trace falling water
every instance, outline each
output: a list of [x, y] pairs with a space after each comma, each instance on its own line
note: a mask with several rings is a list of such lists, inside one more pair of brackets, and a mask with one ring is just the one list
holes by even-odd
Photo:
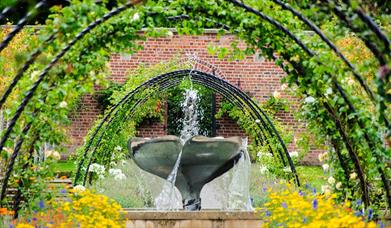
[[195, 136], [199, 134], [199, 111], [198, 107], [199, 97], [197, 91], [193, 89], [187, 89], [184, 94], [184, 99], [182, 103], [181, 102], [182, 111], [183, 115], [184, 115], [181, 121], [183, 123], [180, 138], [183, 144], [185, 142], [193, 136]]
[[242, 138], [242, 144], [240, 148], [241, 155], [240, 159], [236, 162], [233, 168], [219, 177], [204, 186], [201, 192], [202, 203], [201, 207], [205, 209], [239, 210], [246, 211], [252, 210], [252, 205], [251, 205], [249, 189], [250, 184], [251, 164], [249, 155], [247, 149], [247, 138]]
[[240, 149], [241, 151], [241, 157], [238, 161], [233, 167], [232, 176], [231, 182], [228, 189], [228, 209], [252, 210], [252, 205], [251, 205], [249, 189], [250, 182], [251, 166], [250, 157], [247, 150], [247, 138], [242, 138], [242, 145]]
[[181, 205], [177, 205], [180, 200], [178, 194], [176, 194], [175, 189], [175, 183], [182, 153], [182, 150], [178, 155], [178, 157], [176, 161], [173, 169], [163, 185], [162, 190], [159, 195], [155, 198], [155, 203], [156, 209], [161, 210], [172, 210], [176, 209]]
[[[183, 145], [190, 138], [199, 134], [199, 124], [198, 119], [199, 113], [197, 103], [198, 105], [199, 97], [197, 91], [191, 88], [186, 90], [184, 94], [184, 99], [181, 104], [183, 114], [182, 123], [183, 123], [180, 138]], [[170, 174], [166, 180], [160, 193], [155, 199], [155, 205], [158, 210], [172, 210], [176, 209], [180, 207], [179, 202], [181, 202], [178, 195], [175, 191], [175, 184], [177, 173], [179, 167], [182, 154], [182, 150], [178, 155], [178, 156], [173, 169]]]

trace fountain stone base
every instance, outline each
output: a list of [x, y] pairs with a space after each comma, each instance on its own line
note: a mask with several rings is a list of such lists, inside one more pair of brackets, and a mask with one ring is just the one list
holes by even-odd
[[260, 220], [260, 216], [254, 212], [250, 211], [226, 211], [214, 210], [192, 211], [162, 211], [139, 209], [141, 210], [133, 209], [131, 210], [126, 210], [126, 227], [129, 228], [198, 228], [227, 228], [250, 227], [262, 227], [262, 220]]

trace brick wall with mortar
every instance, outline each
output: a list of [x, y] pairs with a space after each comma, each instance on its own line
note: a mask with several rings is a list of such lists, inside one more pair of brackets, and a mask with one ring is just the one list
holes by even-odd
[[[213, 72], [219, 76], [238, 86], [252, 97], [256, 97], [258, 101], [266, 101], [276, 91], [281, 92], [282, 97], [292, 101], [297, 99], [281, 91], [281, 85], [280, 80], [285, 74], [280, 68], [273, 63], [257, 56], [248, 56], [244, 59], [239, 61], [229, 61], [226, 59], [220, 59], [216, 56], [209, 54], [207, 50], [208, 46], [212, 45], [229, 47], [233, 37], [229, 35], [221, 36], [219, 39], [214, 31], [209, 31], [202, 35], [196, 36], [179, 36], [175, 34], [173, 36], [161, 38], [150, 38], [142, 42], [144, 49], [132, 55], [124, 54], [113, 54], [110, 63], [111, 72], [110, 79], [114, 81], [122, 83], [126, 80], [128, 72], [142, 64], [148, 66], [171, 60], [179, 56], [183, 59], [187, 59], [188, 54], [195, 55], [201, 60], [202, 64], [197, 64], [196, 68], [209, 73]], [[80, 110], [71, 117], [72, 121], [69, 131], [72, 146], [71, 151], [76, 147], [83, 143], [83, 139], [99, 112], [96, 100], [91, 96], [87, 96], [82, 99]], [[245, 135], [235, 122], [225, 116], [224, 118], [217, 120], [217, 135], [225, 136]], [[153, 137], [165, 134], [165, 123], [143, 123], [138, 129], [139, 136], [146, 137]], [[287, 113], [281, 112], [278, 116], [284, 124], [294, 129], [295, 139], [300, 132], [304, 131], [303, 124], [296, 121], [291, 113]], [[317, 164], [317, 154], [321, 151], [313, 147], [311, 151], [302, 161], [306, 163]], [[287, 146], [290, 152], [296, 150], [296, 145], [295, 141]]]

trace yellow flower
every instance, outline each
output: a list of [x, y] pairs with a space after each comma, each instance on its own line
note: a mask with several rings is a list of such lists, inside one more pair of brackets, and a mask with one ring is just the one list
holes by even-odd
[[29, 224], [21, 223], [19, 224], [18, 225], [17, 223], [16, 228], [33, 228], [35, 227]]

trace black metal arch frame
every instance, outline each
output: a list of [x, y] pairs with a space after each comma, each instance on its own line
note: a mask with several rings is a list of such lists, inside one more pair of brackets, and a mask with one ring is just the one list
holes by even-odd
[[[350, 15], [357, 15], [366, 28], [374, 34], [374, 38], [360, 37], [375, 56], [381, 66], [386, 66], [385, 56], [390, 56], [389, 44], [389, 40], [370, 16], [366, 15], [360, 8], [353, 8], [349, 0], [342, 1], [350, 11], [346, 12], [337, 5], [330, 4], [329, 9], [352, 31], [358, 34], [363, 32], [362, 28], [356, 27], [352, 22]], [[0, 144], [0, 152], [9, 137], [17, 121], [38, 87], [50, 70], [70, 49], [73, 46], [94, 28], [98, 26], [110, 18], [120, 13], [140, 1], [130, 2], [111, 11], [102, 17], [93, 22], [84, 29], [57, 54], [41, 73], [38, 79], [33, 85], [18, 107], [16, 112], [12, 118], [9, 125], [1, 139]], [[340, 52], [336, 47], [310, 20], [306, 18], [298, 11], [279, 0], [271, 0], [281, 6], [284, 10], [288, 10], [296, 16], [322, 39], [337, 55], [348, 67], [372, 100], [375, 100], [372, 92], [356, 71], [353, 65]], [[300, 46], [301, 49], [311, 57], [313, 54], [306, 46], [285, 27], [277, 21], [262, 13], [242, 3], [235, 0], [227, 0], [235, 5], [257, 16], [271, 24], [277, 29], [282, 32]], [[34, 15], [34, 11], [39, 11], [46, 4], [46, 0], [43, 0], [36, 5], [32, 11], [19, 21], [17, 25], [0, 44], [0, 52], [5, 48], [12, 39]], [[0, 108], [3, 106], [9, 95], [24, 73], [35, 60], [41, 49], [37, 49], [29, 58], [23, 66], [14, 77], [12, 82], [0, 99]], [[21, 137], [16, 145], [6, 172], [2, 187], [0, 199], [0, 205], [3, 201], [8, 184], [8, 180], [13, 169], [13, 165], [19, 153], [20, 148], [23, 142], [23, 137]], [[344, 141], [346, 148], [353, 154], [351, 156], [356, 166], [360, 166], [359, 161], [354, 161], [357, 156], [352, 149], [341, 125], [336, 123], [336, 125]], [[379, 171], [387, 197], [387, 202], [391, 207], [391, 199], [387, 173], [379, 167]], [[340, 85], [334, 80], [334, 85], [343, 98], [352, 113], [356, 113], [355, 109]], [[381, 77], [378, 84], [378, 95], [385, 97], [378, 102], [383, 108], [387, 100], [384, 92], [385, 82]], [[49, 36], [42, 46], [46, 45], [54, 39], [56, 35], [56, 31], [50, 36]], [[304, 73], [300, 64], [292, 64], [295, 70], [299, 73]], [[359, 173], [360, 182], [362, 186], [366, 187], [365, 179], [363, 174]], [[0, 14], [1, 19], [8, 13], [12, 7], [7, 7]], [[374, 145], [365, 131], [365, 139], [368, 146]], [[375, 44], [380, 41], [385, 45], [384, 51], [380, 49]], [[23, 133], [28, 133], [30, 129], [29, 123], [23, 128]], [[359, 118], [355, 117], [357, 124], [363, 129], [363, 124]], [[385, 126], [390, 130], [390, 124], [384, 115]], [[391, 73], [386, 71], [384, 78], [389, 78]], [[369, 197], [364, 201], [368, 207]], [[289, 62], [289, 56], [284, 56], [284, 59]], [[325, 104], [325, 108], [329, 111], [330, 107]], [[376, 160], [380, 161], [376, 154], [374, 154]], [[333, 115], [332, 109], [329, 115]], [[365, 188], [362, 193], [365, 194]]]
[[[294, 176], [296, 184], [301, 185], [297, 175], [295, 167], [287, 149], [282, 139], [270, 119], [266, 114], [248, 95], [238, 88], [227, 81], [223, 79], [207, 73], [196, 70], [178, 70], [155, 77], [145, 82], [127, 94], [116, 104], [111, 107], [110, 110], [103, 118], [96, 128], [93, 134], [86, 142], [86, 147], [77, 169], [74, 184], [78, 184], [85, 158], [89, 157], [88, 162], [84, 174], [83, 185], [86, 183], [89, 167], [93, 161], [95, 152], [104, 136], [104, 133], [117, 115], [121, 107], [126, 107], [126, 103], [133, 102], [137, 103], [130, 109], [129, 113], [133, 113], [134, 110], [144, 98], [134, 101], [135, 96], [147, 88], [152, 87], [157, 87], [158, 91], [162, 91], [175, 86], [185, 77], [190, 76], [192, 81], [211, 89], [226, 98], [232, 103], [240, 107], [249, 112], [257, 126], [263, 137], [264, 143], [270, 143], [269, 138], [276, 138], [281, 147], [278, 151], [280, 160], [284, 165], [286, 164], [285, 157], [288, 161], [288, 164]], [[90, 156], [88, 154], [94, 141], [95, 143]], [[260, 120], [260, 124], [255, 122], [256, 119]], [[132, 118], [131, 114], [126, 118]], [[269, 134], [265, 135], [265, 130]]]

